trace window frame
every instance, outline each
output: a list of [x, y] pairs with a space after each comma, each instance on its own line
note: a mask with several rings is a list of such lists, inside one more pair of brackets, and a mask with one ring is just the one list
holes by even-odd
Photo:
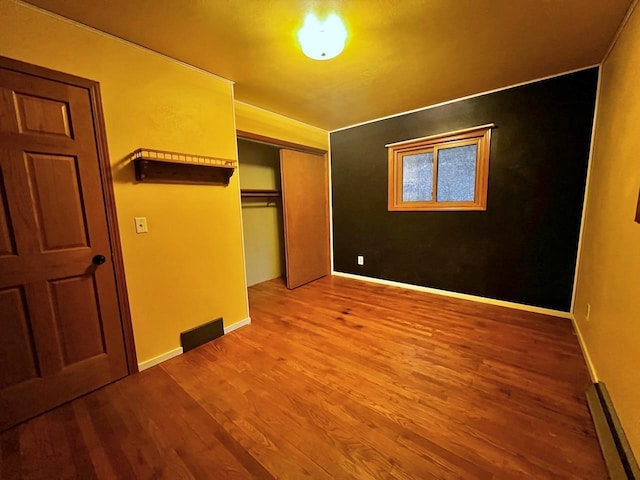
[[[486, 211], [487, 202], [488, 179], [491, 131], [495, 124], [489, 124], [466, 129], [384, 145], [388, 150], [388, 211]], [[437, 201], [438, 159], [438, 152], [443, 149], [465, 146], [476, 145], [475, 197], [473, 201]], [[403, 160], [405, 156], [423, 154], [433, 152], [433, 158], [432, 201], [406, 201], [402, 200], [403, 186]]]

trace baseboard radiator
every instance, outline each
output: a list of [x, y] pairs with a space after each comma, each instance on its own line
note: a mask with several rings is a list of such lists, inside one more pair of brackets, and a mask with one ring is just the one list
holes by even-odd
[[596, 382], [588, 389], [586, 395], [589, 408], [593, 419], [601, 449], [608, 469], [611, 480], [640, 480], [640, 470], [615, 411], [613, 404], [604, 383]]

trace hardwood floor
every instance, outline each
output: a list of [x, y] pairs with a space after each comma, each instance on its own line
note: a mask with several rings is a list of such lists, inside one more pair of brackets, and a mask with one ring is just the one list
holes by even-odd
[[106, 479], [339, 478], [450, 479], [604, 479], [608, 478], [583, 394], [590, 382], [570, 321], [562, 319], [335, 277], [325, 278], [289, 292], [280, 279], [250, 287], [251, 324], [195, 350], [106, 387], [1, 434], [1, 479]]

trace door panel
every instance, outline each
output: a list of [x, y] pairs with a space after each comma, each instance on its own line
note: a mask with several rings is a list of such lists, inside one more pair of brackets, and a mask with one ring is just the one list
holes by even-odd
[[0, 256], [16, 255], [15, 240], [13, 231], [10, 227], [11, 223], [9, 220], [8, 205], [1, 172], [0, 173]]
[[48, 251], [81, 246], [87, 246], [86, 224], [84, 210], [80, 195], [78, 171], [76, 167], [77, 158], [67, 156], [58, 156], [26, 153], [25, 158], [26, 167], [37, 227], [40, 235], [42, 251]]
[[106, 352], [105, 348], [96, 291], [95, 278], [85, 275], [74, 277], [54, 280], [50, 281], [50, 293], [53, 306], [54, 317], [63, 356], [63, 364], [67, 366]]
[[285, 229], [285, 247], [287, 287], [292, 289], [328, 274], [330, 270], [329, 259], [328, 186], [326, 158], [323, 156], [284, 149], [280, 151], [284, 225]]
[[3, 317], [3, 331], [0, 337], [0, 363], [4, 372], [0, 380], [0, 389], [34, 378], [39, 376], [38, 362], [35, 353], [33, 342], [33, 336], [29, 322], [23, 287], [13, 287], [0, 290], [0, 311]]
[[29, 133], [59, 135], [69, 137], [71, 137], [71, 131], [69, 121], [68, 107], [66, 103], [61, 101], [14, 93], [14, 100], [18, 123], [18, 129], [19, 133]]
[[[88, 89], [0, 67], [0, 237], [0, 324], [3, 334], [0, 344], [0, 430], [124, 376], [128, 373], [123, 335], [100, 172], [92, 107]], [[105, 264], [94, 265], [91, 258], [98, 254], [106, 256]]]

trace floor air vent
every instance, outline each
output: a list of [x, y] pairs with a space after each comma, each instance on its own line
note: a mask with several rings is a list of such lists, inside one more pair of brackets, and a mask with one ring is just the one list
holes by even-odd
[[640, 471], [620, 423], [604, 383], [599, 382], [593, 384], [587, 391], [586, 395], [588, 404], [594, 423], [603, 455], [612, 480], [640, 480]]
[[212, 321], [211, 321], [189, 330], [181, 333], [180, 336], [181, 343], [184, 353], [210, 341], [220, 337], [224, 335], [223, 318], [221, 317]]

